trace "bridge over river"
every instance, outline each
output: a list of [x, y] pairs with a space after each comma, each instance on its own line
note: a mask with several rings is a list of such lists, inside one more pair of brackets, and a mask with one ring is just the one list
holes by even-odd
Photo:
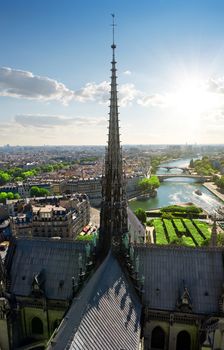
[[212, 176], [203, 176], [194, 174], [157, 174], [158, 179], [159, 177], [160, 182], [162, 182], [167, 179], [172, 178], [191, 178], [195, 180], [195, 182], [201, 182], [201, 183], [205, 182], [210, 181], [212, 180]]
[[158, 168], [156, 169], [167, 169], [165, 170], [169, 171], [173, 169], [178, 169], [183, 171], [184, 172], [191, 172], [191, 170], [194, 170], [192, 168], [183, 166], [172, 166], [166, 165], [162, 166], [164, 165], [160, 165], [156, 167]]

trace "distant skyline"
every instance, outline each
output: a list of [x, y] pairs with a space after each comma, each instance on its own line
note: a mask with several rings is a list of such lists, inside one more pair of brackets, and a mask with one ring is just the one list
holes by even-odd
[[110, 14], [115, 12], [116, 31], [115, 36], [119, 91], [121, 136], [122, 144], [219, 144], [224, 142], [224, 26], [223, 22], [224, 4], [223, 0], [170, 0], [115, 1], [91, 0], [40, 0], [36, 1], [20, 0], [0, 0], [0, 42], [1, 46], [0, 67], [0, 145], [91, 145], [106, 144], [107, 139], [109, 86], [110, 80], [112, 31]]

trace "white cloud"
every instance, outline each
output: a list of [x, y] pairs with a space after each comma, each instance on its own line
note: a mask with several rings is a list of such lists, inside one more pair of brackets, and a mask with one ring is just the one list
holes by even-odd
[[[70, 89], [64, 84], [48, 77], [40, 76], [36, 75], [31, 72], [10, 68], [0, 67], [0, 96], [5, 96], [46, 101], [58, 101], [64, 104], [67, 104], [73, 101], [77, 101], [83, 103], [92, 102], [96, 102], [100, 104], [109, 104], [110, 82], [104, 81], [99, 83], [93, 82], [86, 83], [85, 86], [75, 91]], [[137, 89], [133, 83], [129, 83], [118, 85], [118, 97], [120, 106], [124, 107], [136, 103], [144, 107], [174, 107], [181, 104], [181, 108], [185, 109], [186, 105], [192, 105], [192, 109], [201, 104], [205, 110], [205, 104], [213, 107], [221, 104], [222, 93], [224, 93], [224, 78], [208, 79], [205, 85], [197, 87], [195, 94], [194, 89], [193, 81], [189, 81], [188, 87], [183, 81], [184, 88], [173, 91], [162, 93], [154, 93], [148, 94]], [[47, 119], [42, 124], [50, 123], [56, 121], [60, 122], [60, 119]], [[132, 73], [127, 69], [123, 74], [128, 75]], [[62, 120], [61, 123], [69, 123], [69, 121]], [[38, 126], [40, 117], [37, 121]], [[205, 92], [207, 94], [205, 99]]]
[[131, 104], [141, 93], [141, 92], [136, 89], [134, 84], [126, 83], [128, 84], [123, 84], [120, 86], [119, 93], [119, 98], [120, 104], [123, 108], [124, 107]]
[[209, 92], [211, 92], [219, 94], [221, 93], [222, 95], [224, 92], [224, 77], [219, 77], [221, 78], [210, 78], [207, 82], [206, 87]]
[[82, 88], [74, 93], [74, 99], [81, 102], [92, 101], [97, 101], [101, 103], [107, 102], [109, 98], [110, 84], [109, 82], [104, 81], [98, 84], [94, 82], [90, 83], [88, 83]]
[[58, 144], [90, 144], [105, 143], [105, 129], [108, 123], [107, 118], [105, 117], [87, 117], [83, 116], [75, 117], [71, 117], [59, 115], [54, 115], [22, 114], [17, 116], [9, 122], [5, 123], [0, 123], [0, 145], [8, 143], [14, 145], [18, 144], [23, 145], [32, 145], [49, 144], [53, 145]]
[[[111, 82], [104, 81], [96, 85], [96, 83], [95, 82], [86, 84], [85, 87], [75, 92], [74, 98], [79, 101], [81, 102], [92, 101], [97, 101], [100, 103], [109, 103], [110, 83]], [[128, 83], [126, 84], [122, 84], [118, 87], [119, 91], [118, 95], [119, 103], [122, 107], [129, 105], [139, 94], [139, 91], [137, 91], [134, 84]]]
[[15, 122], [20, 125], [24, 127], [33, 127], [42, 128], [58, 126], [62, 126], [70, 124], [72, 124], [73, 120], [74, 119], [68, 118], [66, 118], [62, 116], [40, 115], [27, 115], [21, 114], [15, 116]]
[[146, 96], [146, 95], [138, 99], [137, 103], [142, 106], [145, 107], [151, 106], [154, 107], [158, 106], [163, 107], [167, 106], [168, 104], [168, 99], [166, 95], [158, 94], [151, 94], [153, 95]]
[[209, 125], [213, 125], [218, 128], [221, 126], [224, 126], [224, 109], [222, 108], [218, 109], [216, 109], [214, 110], [203, 114], [201, 120], [202, 118], [202, 122], [207, 124], [207, 126]]
[[[19, 70], [10, 68], [2, 67], [0, 70], [0, 96], [6, 96], [20, 98], [49, 101], [54, 100], [67, 104], [73, 100], [85, 103], [91, 101], [95, 101], [99, 103], [108, 103], [109, 99], [110, 86], [110, 82], [105, 81], [99, 82], [101, 83], [90, 82], [78, 90], [74, 91], [65, 86], [64, 84], [53, 79], [46, 77], [34, 75], [32, 72]], [[119, 96], [120, 105], [125, 106], [135, 99], [138, 93], [133, 84], [124, 84], [119, 86], [120, 93]]]
[[106, 121], [106, 118], [99, 118], [79, 117], [75, 117], [73, 118], [65, 116], [55, 115], [50, 115], [30, 114], [31, 115], [22, 114], [20, 115], [16, 115], [14, 119], [15, 122], [19, 125], [26, 128], [40, 128], [44, 129], [47, 128], [62, 127], [60, 128], [65, 127], [65, 128], [71, 125], [74, 127], [74, 126], [78, 127], [82, 127], [101, 125], [105, 125]]
[[8, 96], [12, 97], [32, 99], [45, 100], [58, 100], [64, 103], [66, 103], [73, 98], [73, 91], [69, 90], [64, 84], [56, 81], [47, 77], [43, 77], [35, 75], [31, 72], [27, 71], [18, 70], [6, 67], [0, 67], [0, 96]]
[[122, 73], [129, 76], [132, 74], [130, 70], [127, 70]]

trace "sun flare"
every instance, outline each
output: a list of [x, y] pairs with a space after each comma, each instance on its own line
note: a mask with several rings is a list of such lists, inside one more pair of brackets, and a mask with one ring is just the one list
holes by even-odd
[[179, 113], [186, 116], [190, 119], [200, 118], [201, 115], [217, 107], [219, 103], [218, 99], [216, 95], [212, 93], [207, 89], [206, 82], [196, 78], [189, 78], [181, 81], [171, 99], [173, 105]]

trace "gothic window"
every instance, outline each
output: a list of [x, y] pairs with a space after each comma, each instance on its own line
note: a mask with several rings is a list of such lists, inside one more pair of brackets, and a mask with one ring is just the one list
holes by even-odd
[[158, 349], [163, 350], [165, 347], [165, 333], [163, 329], [160, 327], [158, 326], [154, 328], [152, 332], [151, 343], [151, 349]]
[[176, 350], [191, 350], [191, 339], [190, 334], [186, 331], [182, 331], [178, 333], [176, 345]]
[[37, 334], [39, 335], [43, 334], [43, 323], [40, 318], [36, 317], [35, 316], [32, 320], [31, 325], [32, 332], [33, 334]]

